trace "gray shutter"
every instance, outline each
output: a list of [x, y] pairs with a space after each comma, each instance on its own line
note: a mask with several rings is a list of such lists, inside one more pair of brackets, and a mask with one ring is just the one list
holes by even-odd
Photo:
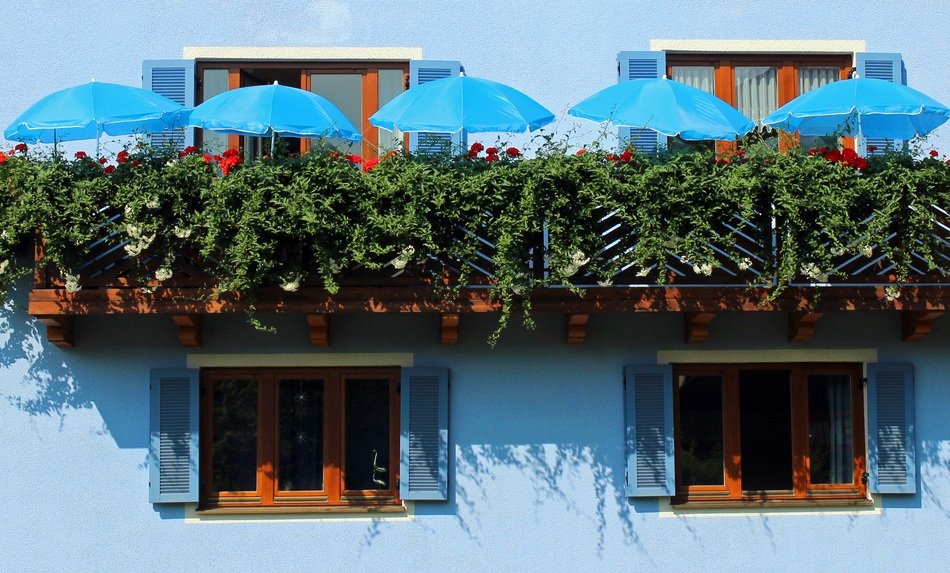
[[400, 498], [408, 500], [448, 500], [448, 370], [444, 368], [403, 368], [401, 379]]
[[624, 387], [625, 391], [625, 445], [627, 462], [626, 473], [626, 490], [629, 497], [674, 496], [675, 488], [673, 428], [672, 371], [671, 365], [628, 365], [625, 369]]
[[[411, 153], [435, 154], [452, 153], [460, 151], [465, 144], [465, 131], [457, 133], [410, 132], [410, 149]], [[427, 60], [411, 60], [410, 65], [410, 88], [435, 80], [460, 75], [462, 68], [461, 63], [457, 61]]]
[[[143, 65], [143, 88], [164, 96], [186, 107], [195, 107], [195, 60], [144, 60]], [[179, 150], [194, 144], [194, 128], [185, 128], [181, 130], [171, 130], [151, 134], [151, 145], [160, 147], [170, 140]]]
[[150, 499], [152, 503], [198, 502], [198, 470], [199, 450], [198, 433], [199, 371], [195, 369], [156, 369], [151, 372], [150, 397], [150, 425], [149, 458]]
[[[666, 72], [666, 60], [664, 51], [623, 51], [618, 54], [619, 81], [624, 81], [636, 79], [651, 79], [663, 77]], [[650, 129], [621, 127], [619, 131], [620, 142], [623, 147], [629, 142], [633, 142], [640, 154], [655, 154], [658, 150], [666, 148], [666, 137]]]
[[[900, 53], [856, 53], [856, 60], [858, 77], [880, 79], [906, 85], [906, 73]], [[889, 140], [882, 138], [864, 138], [864, 142], [858, 142], [858, 152], [864, 154], [868, 146], [873, 146], [877, 148], [874, 154], [883, 154], [889, 145], [892, 149], [901, 149], [905, 143], [900, 140]]]
[[908, 494], [916, 492], [916, 449], [914, 395], [914, 373], [912, 364], [873, 363], [868, 365], [868, 416], [870, 488], [871, 492]]

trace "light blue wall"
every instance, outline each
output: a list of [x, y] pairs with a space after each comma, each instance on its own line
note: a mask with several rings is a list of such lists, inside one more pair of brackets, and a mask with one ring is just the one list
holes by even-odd
[[[139, 85], [143, 58], [180, 58], [182, 46], [420, 46], [428, 59], [461, 59], [470, 74], [514, 84], [560, 115], [585, 96], [616, 81], [615, 59], [618, 51], [648, 49], [650, 38], [778, 39], [864, 39], [869, 51], [903, 52], [911, 85], [946, 103], [950, 103], [950, 52], [945, 34], [950, 27], [950, 4], [943, 0], [904, 2], [873, 0], [838, 6], [819, 0], [777, 1], [653, 0], [630, 3], [586, 3], [568, 0], [541, 2], [439, 2], [431, 0], [401, 0], [397, 2], [320, 0], [283, 3], [280, 9], [267, 9], [264, 3], [241, 0], [135, 2], [104, 0], [94, 3], [39, 0], [28, 5], [11, 1], [0, 4], [0, 22], [5, 23], [0, 90], [0, 126], [6, 127], [25, 107], [51, 91], [94, 79]], [[950, 128], [944, 127], [929, 143], [950, 153]], [[596, 137], [596, 128], [584, 123], [576, 141], [588, 141]]]
[[[655, 500], [628, 502], [623, 493], [622, 365], [655, 360], [656, 349], [684, 349], [681, 315], [593, 315], [584, 346], [564, 345], [562, 316], [540, 314], [536, 331], [510, 327], [497, 349], [488, 350], [485, 340], [495, 324], [492, 316], [462, 316], [460, 345], [450, 348], [439, 345], [436, 316], [350, 315], [333, 317], [333, 352], [413, 352], [416, 365], [449, 366], [452, 376], [450, 434], [450, 499], [444, 503], [417, 504], [415, 521], [391, 522], [344, 519], [330, 522], [184, 523], [180, 507], [158, 509], [147, 502], [148, 373], [151, 367], [185, 365], [186, 354], [168, 317], [90, 317], [77, 320], [76, 348], [65, 352], [45, 343], [44, 329], [18, 311], [6, 310], [0, 319], [0, 475], [6, 476], [0, 492], [0, 571], [244, 571], [254, 566], [266, 571], [756, 571], [933, 571], [945, 569], [950, 553], [945, 542], [950, 536], [950, 372], [950, 320], [937, 321], [930, 337], [919, 343], [899, 342], [900, 316], [890, 312], [827, 314], [807, 348], [878, 348], [881, 360], [911, 361], [916, 365], [921, 494], [887, 497], [881, 514], [791, 515], [759, 513], [741, 517], [660, 517]], [[279, 328], [277, 336], [255, 332], [240, 315], [206, 320], [204, 353], [319, 352], [308, 345], [303, 317], [265, 317]], [[786, 342], [786, 322], [781, 314], [724, 314], [716, 318], [704, 349], [799, 348]]]

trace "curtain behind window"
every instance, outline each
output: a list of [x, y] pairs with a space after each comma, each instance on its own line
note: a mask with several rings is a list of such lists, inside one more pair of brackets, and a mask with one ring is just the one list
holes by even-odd
[[757, 124], [761, 124], [761, 120], [777, 108], [777, 72], [775, 67], [749, 66], [750, 67], [736, 66], [735, 71], [736, 99], [737, 109]]
[[711, 94], [715, 94], [715, 68], [712, 66], [672, 66], [672, 79]]

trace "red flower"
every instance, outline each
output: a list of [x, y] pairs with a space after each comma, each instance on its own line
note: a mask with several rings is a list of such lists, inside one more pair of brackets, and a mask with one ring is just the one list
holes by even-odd
[[619, 159], [616, 155], [612, 153], [608, 153], [606, 156], [606, 159], [610, 161], [618, 161]]
[[934, 150], [931, 150], [929, 153], [930, 157], [935, 158], [939, 155], [938, 151]]
[[394, 150], [390, 150], [384, 155], [383, 160], [388, 159], [397, 155], [397, 152]]
[[868, 145], [866, 148], [868, 153], [873, 153], [873, 152], [877, 151], [877, 146], [873, 145]]
[[341, 155], [336, 151], [331, 151], [328, 153], [329, 157], [334, 158], [334, 159], [339, 157]]
[[862, 171], [867, 169], [868, 164], [866, 158], [859, 157], [850, 164], [855, 168]]
[[105, 157], [100, 157], [98, 160], [98, 161], [101, 165], [105, 165], [108, 161]]
[[185, 148], [183, 148], [185, 149], [178, 154], [179, 158], [185, 157], [189, 155], [195, 154], [197, 152], [197, 148], [194, 146], [189, 146]]
[[745, 156], [745, 152], [743, 149], [739, 149], [736, 153], [736, 155], [739, 159], [743, 159]]
[[485, 157], [485, 161], [490, 163], [493, 162], [497, 161], [498, 159], [499, 158], [497, 154], [489, 154]]
[[117, 154], [116, 161], [119, 163], [125, 163], [129, 161], [129, 154], [126, 150], [122, 150]]
[[222, 153], [221, 157], [228, 158], [233, 157], [237, 157], [239, 154], [239, 149], [230, 148], [229, 149]]
[[619, 159], [623, 162], [628, 162], [632, 159], [633, 155], [629, 150], [624, 150], [621, 154]]
[[109, 165], [105, 167], [104, 172], [107, 174], [111, 174], [115, 172], [116, 168], [114, 165]]
[[24, 143], [19, 143], [21, 144], [18, 144], [14, 147], [14, 151], [25, 153], [27, 153], [28, 149], [28, 146]]
[[74, 155], [75, 159], [85, 159], [87, 158], [87, 154], [83, 151], [77, 151]]
[[472, 159], [477, 158], [478, 156], [478, 152], [473, 149], [469, 151], [466, 155], [467, 158]]
[[470, 153], [475, 152], [473, 153], [477, 155], [477, 154], [485, 149], [483, 144], [478, 142], [476, 142], [471, 145], [470, 149]]
[[376, 167], [380, 160], [379, 158], [371, 158], [362, 163], [362, 170], [367, 172], [371, 170]]
[[585, 148], [580, 148], [576, 153], [577, 156], [580, 156], [585, 154], [589, 151]]
[[508, 156], [515, 157], [519, 156], [521, 154], [520, 150], [515, 147], [510, 147], [506, 149], [506, 153]]
[[361, 156], [357, 154], [350, 154], [352, 155], [347, 155], [345, 156], [351, 163], [356, 164], [361, 163], [363, 160]]
[[133, 161], [132, 164], [133, 167], [139, 167], [141, 166], [141, 162], [137, 161]]
[[497, 155], [499, 150], [495, 147], [490, 147], [484, 150], [489, 155]]
[[0, 164], [4, 163], [7, 160], [8, 156], [2, 152], [0, 152]]

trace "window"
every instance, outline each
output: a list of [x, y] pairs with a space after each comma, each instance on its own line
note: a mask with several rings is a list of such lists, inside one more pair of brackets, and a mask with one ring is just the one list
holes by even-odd
[[400, 373], [396, 368], [275, 368], [267, 369], [204, 369], [201, 373], [201, 432], [200, 503], [203, 508], [273, 506], [371, 506], [400, 504], [397, 481], [400, 404], [398, 389]]
[[[409, 61], [252, 61], [242, 60], [237, 61], [198, 61], [196, 71], [199, 80], [196, 105], [226, 90], [249, 86], [270, 84], [274, 82], [315, 92], [327, 99], [338, 107], [364, 137], [362, 144], [336, 139], [327, 142], [344, 153], [354, 153], [369, 157], [375, 157], [380, 149], [391, 149], [399, 142], [399, 135], [373, 126], [368, 121], [369, 117], [405, 89], [408, 77]], [[243, 147], [248, 155], [254, 156], [266, 149], [262, 144], [261, 138], [233, 136], [201, 130], [200, 142], [207, 150], [219, 153], [229, 147]], [[300, 153], [308, 151], [311, 141], [290, 138], [285, 141], [291, 152]]]
[[854, 499], [867, 497], [866, 487], [862, 379], [860, 365], [845, 364], [743, 365], [682, 365], [673, 367], [676, 487], [673, 503], [705, 501]]

